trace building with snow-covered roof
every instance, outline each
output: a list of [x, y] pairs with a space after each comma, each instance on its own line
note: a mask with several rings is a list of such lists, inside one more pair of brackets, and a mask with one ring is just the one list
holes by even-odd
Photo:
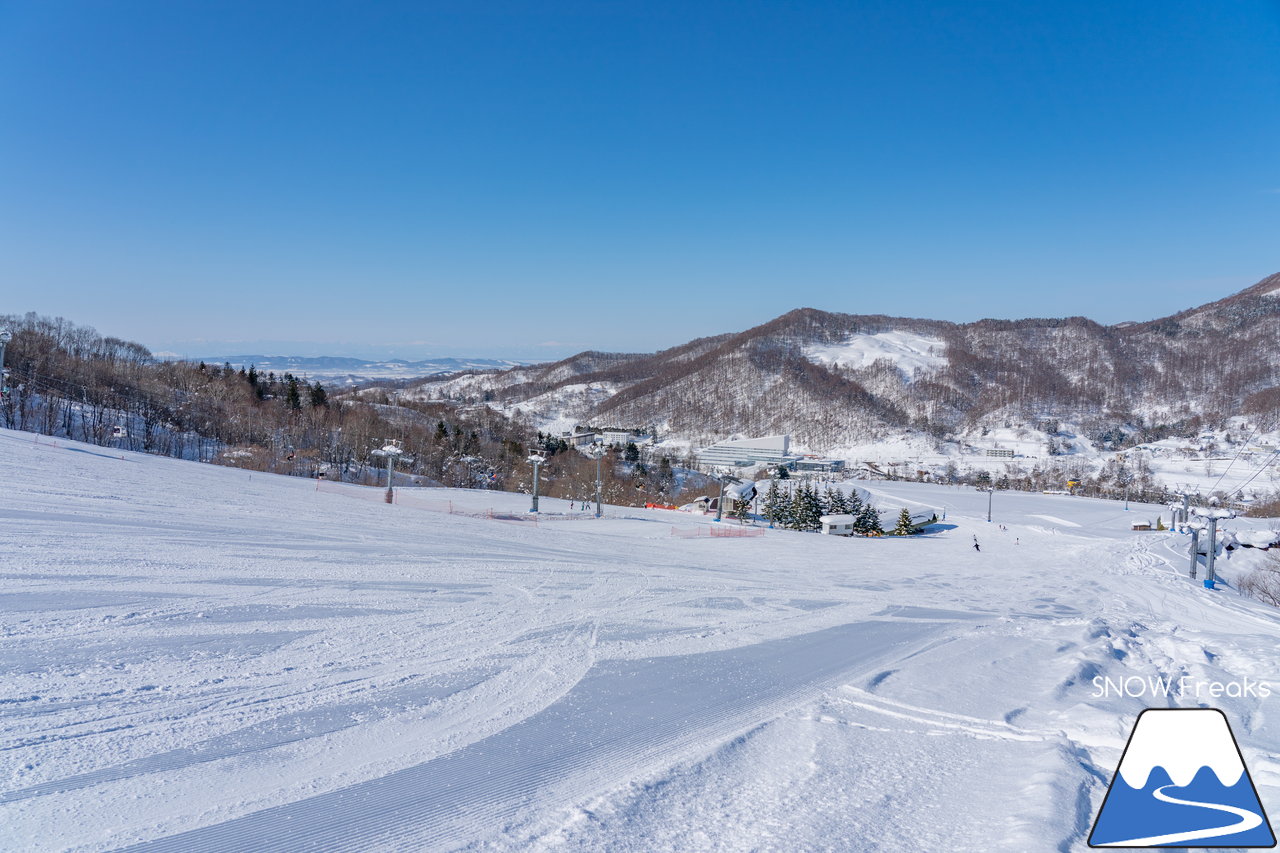
[[600, 434], [593, 430], [577, 430], [571, 433], [565, 433], [565, 438], [570, 447], [579, 448], [593, 444], [600, 439]]
[[651, 437], [638, 430], [622, 428], [604, 428], [601, 432], [602, 442], [608, 445], [625, 445], [629, 443], [641, 444], [651, 440]]
[[700, 467], [749, 467], [763, 465], [777, 465], [786, 464], [797, 459], [790, 452], [790, 435], [776, 435], [765, 437], [722, 441], [696, 452]]
[[847, 514], [820, 515], [821, 533], [828, 535], [852, 536], [855, 532], [856, 519], [854, 515]]
[[807, 456], [796, 460], [789, 465], [790, 469], [797, 472], [837, 473], [844, 471], [846, 462], [840, 459], [812, 457]]

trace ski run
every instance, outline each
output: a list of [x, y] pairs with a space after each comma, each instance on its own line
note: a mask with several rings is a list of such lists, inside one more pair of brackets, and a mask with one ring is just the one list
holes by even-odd
[[[757, 536], [697, 536], [716, 522], [684, 513], [607, 505], [602, 519], [546, 497], [535, 520], [525, 494], [405, 488], [397, 505], [383, 503], [381, 490], [259, 474], [0, 430], [0, 573], [0, 849], [41, 851], [492, 850], [1081, 851], [1136, 716], [1146, 707], [1220, 707], [1230, 720], [1265, 808], [1280, 815], [1280, 699], [1276, 671], [1280, 612], [1236, 593], [1235, 581], [1268, 555], [1244, 548], [1217, 562], [1224, 586], [1211, 592], [1189, 578], [1186, 536], [1130, 529], [1168, 509], [1059, 495], [997, 492], [989, 524], [986, 495], [968, 488], [860, 480], [880, 508], [933, 509], [946, 518], [917, 537], [845, 538], [767, 529]], [[1230, 529], [1267, 531], [1273, 521], [1237, 518]]]

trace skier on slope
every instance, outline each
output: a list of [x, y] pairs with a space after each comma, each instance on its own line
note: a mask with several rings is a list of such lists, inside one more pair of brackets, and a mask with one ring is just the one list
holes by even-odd
[[980, 547], [976, 535], [974, 535], [973, 540], [973, 546], [976, 552], [980, 552]]

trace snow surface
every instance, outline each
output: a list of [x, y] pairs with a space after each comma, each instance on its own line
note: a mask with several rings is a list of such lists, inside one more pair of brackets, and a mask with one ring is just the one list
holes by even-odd
[[[943, 508], [947, 519], [919, 538], [847, 539], [773, 530], [753, 538], [674, 536], [714, 522], [676, 512], [613, 507], [598, 521], [544, 497], [538, 521], [528, 520], [528, 496], [478, 491], [402, 489], [402, 503], [385, 505], [380, 491], [273, 476], [0, 432], [0, 554], [0, 753], [0, 850], [299, 850], [907, 850], [1080, 851], [1137, 714], [1147, 706], [1211, 704], [1193, 697], [1098, 696], [1095, 677], [1277, 682], [1275, 646], [1280, 613], [1225, 589], [1211, 594], [1186, 577], [1186, 538], [1174, 533], [1131, 533], [1130, 519], [1156, 517], [1164, 508], [1060, 496], [997, 493], [989, 525], [986, 493], [909, 483], [859, 482], [882, 507]], [[1214, 698], [1232, 722], [1264, 805], [1280, 814], [1280, 698]], [[1230, 582], [1267, 555], [1240, 550], [1217, 566]], [[1233, 519], [1231, 529], [1264, 531], [1270, 522]]]
[[844, 367], [865, 368], [881, 360], [888, 360], [910, 380], [917, 371], [927, 371], [947, 365], [944, 341], [905, 331], [892, 331], [873, 334], [856, 334], [837, 345], [812, 345], [804, 348], [804, 356], [820, 364], [832, 364]]
[[[1037, 466], [1067, 466], [1092, 475], [1121, 454], [1134, 465], [1140, 458], [1148, 465], [1155, 481], [1171, 489], [1207, 494], [1219, 491], [1232, 496], [1242, 489], [1250, 501], [1280, 491], [1280, 467], [1273, 465], [1275, 448], [1280, 445], [1280, 431], [1261, 432], [1246, 418], [1230, 418], [1222, 429], [1207, 430], [1195, 439], [1173, 438], [1141, 444], [1118, 452], [1097, 448], [1079, 433], [1079, 426], [1064, 422], [1055, 440], [1065, 449], [1062, 455], [1048, 456], [1048, 435], [1028, 425], [987, 428], [960, 435], [957, 441], [939, 441], [917, 432], [905, 432], [865, 443], [826, 449], [829, 456], [845, 460], [851, 470], [862, 470], [869, 463], [886, 473], [893, 472], [900, 476], [914, 476], [920, 469], [941, 476], [951, 464], [961, 473], [988, 472], [995, 476], [1024, 474]], [[1012, 450], [1016, 458], [988, 457], [985, 451], [995, 449]], [[792, 444], [797, 453], [815, 450]]]

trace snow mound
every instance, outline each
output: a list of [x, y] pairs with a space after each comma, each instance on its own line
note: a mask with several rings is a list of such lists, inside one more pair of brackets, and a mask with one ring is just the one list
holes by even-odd
[[1268, 548], [1275, 544], [1280, 537], [1276, 532], [1268, 530], [1262, 530], [1258, 531], [1242, 531], [1237, 534], [1238, 541], [1256, 548]]

